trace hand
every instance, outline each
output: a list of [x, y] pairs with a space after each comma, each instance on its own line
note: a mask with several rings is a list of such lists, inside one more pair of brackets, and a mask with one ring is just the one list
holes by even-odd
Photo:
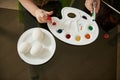
[[[93, 4], [95, 0], [86, 0], [85, 3], [86, 8], [92, 13], [93, 13]], [[96, 13], [98, 13], [100, 8], [100, 0], [96, 0]]]
[[37, 9], [35, 12], [35, 16], [38, 22], [41, 23], [48, 23], [46, 22], [51, 23], [51, 20], [46, 19], [49, 18], [47, 17], [53, 14], [53, 11], [51, 11], [49, 12], [42, 9]]

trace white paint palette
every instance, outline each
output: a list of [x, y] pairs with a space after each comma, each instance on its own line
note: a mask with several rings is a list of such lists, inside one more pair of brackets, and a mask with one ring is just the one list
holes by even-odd
[[72, 45], [86, 45], [91, 43], [97, 39], [99, 32], [98, 26], [96, 22], [94, 21], [92, 17], [83, 11], [75, 8], [69, 7], [64, 7], [61, 12], [62, 14], [62, 19], [60, 19], [56, 17], [51, 17], [52, 21], [52, 23], [48, 23], [48, 26], [50, 30], [54, 35], [55, 36], [62, 41]]
[[56, 43], [54, 38], [50, 32], [44, 29], [40, 28], [32, 28], [28, 30], [23, 33], [20, 37], [18, 41], [17, 46], [18, 53], [21, 59], [27, 63], [33, 65], [39, 65], [44, 63], [50, 60], [54, 54], [56, 47]]

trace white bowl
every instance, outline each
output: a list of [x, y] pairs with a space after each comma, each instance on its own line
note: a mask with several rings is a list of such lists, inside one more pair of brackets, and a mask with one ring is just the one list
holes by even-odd
[[[17, 46], [18, 54], [22, 60], [29, 64], [34, 65], [39, 65], [44, 63], [50, 60], [54, 54], [56, 47], [56, 43], [54, 38], [50, 32], [44, 29], [40, 28], [32, 28], [28, 30], [23, 33], [20, 37], [18, 41]], [[35, 30], [39, 30], [42, 31], [42, 35], [44, 35], [44, 36], [43, 40], [40, 40], [36, 38], [38, 40], [34, 40], [36, 39], [32, 37], [34, 35], [32, 35]], [[29, 43], [28, 47], [27, 48], [25, 47], [26, 48], [28, 50], [26, 51], [21, 51], [21, 47], [20, 45], [24, 43]], [[23, 48], [22, 46], [22, 50], [25, 50], [25, 49], [23, 49], [24, 47]]]

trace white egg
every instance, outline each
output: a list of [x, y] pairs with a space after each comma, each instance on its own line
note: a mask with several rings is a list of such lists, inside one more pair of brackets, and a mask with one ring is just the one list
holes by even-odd
[[40, 29], [36, 28], [38, 29], [34, 29], [32, 35], [33, 39], [38, 41], [42, 41], [44, 37], [43, 33]]
[[24, 42], [20, 44], [19, 49], [20, 53], [25, 53], [23, 54], [29, 53], [31, 48], [31, 44], [28, 42]]
[[34, 44], [31, 49], [30, 52], [31, 55], [40, 55], [41, 54], [43, 50], [43, 46], [39, 43], [40, 44]]

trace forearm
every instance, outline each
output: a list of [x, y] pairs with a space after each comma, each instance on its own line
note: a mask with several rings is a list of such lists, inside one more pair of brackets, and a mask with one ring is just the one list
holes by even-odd
[[33, 2], [33, 0], [19, 0], [19, 1], [25, 9], [29, 11], [34, 17], [35, 15], [35, 11], [39, 9]]

